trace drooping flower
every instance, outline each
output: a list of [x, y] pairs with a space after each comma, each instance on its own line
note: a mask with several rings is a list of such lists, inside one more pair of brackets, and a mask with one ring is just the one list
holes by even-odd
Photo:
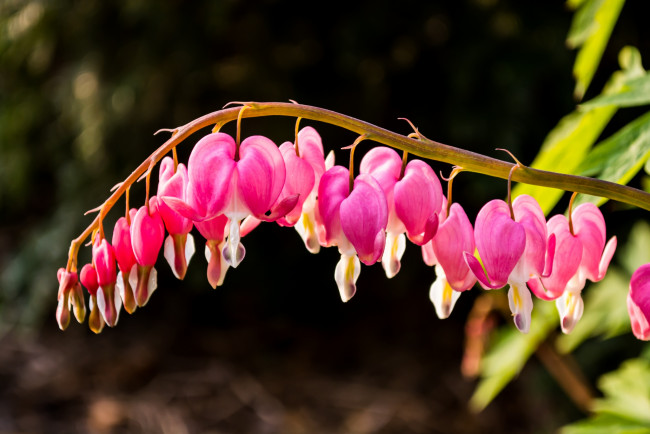
[[119, 271], [117, 276], [116, 287], [121, 297], [125, 310], [130, 314], [136, 310], [137, 306], [134, 290], [129, 281], [129, 277], [131, 273], [136, 268], [136, 259], [133, 250], [131, 239], [130, 221], [134, 220], [137, 211], [134, 207], [129, 210], [129, 220], [125, 217], [121, 217], [116, 223], [112, 237], [112, 244], [116, 260], [117, 260]]
[[[185, 275], [189, 262], [195, 251], [194, 239], [190, 233], [193, 225], [192, 220], [186, 217], [169, 207], [162, 199], [157, 205], [162, 219], [169, 234], [164, 242], [164, 256], [176, 277], [182, 280]], [[188, 182], [187, 168], [182, 163], [175, 167], [174, 159], [166, 157], [161, 161], [157, 197], [173, 197], [185, 202], [186, 189]]]
[[505, 284], [509, 285], [508, 298], [515, 325], [522, 333], [529, 332], [533, 305], [532, 297], [526, 285], [530, 278], [543, 276], [546, 268], [552, 264], [556, 240], [553, 234], [547, 240], [547, 231], [545, 217], [537, 201], [529, 195], [523, 195], [516, 198], [512, 205], [512, 214], [507, 203], [495, 199], [484, 206], [477, 217], [475, 234], [478, 252], [485, 267], [485, 272], [477, 259], [468, 253], [464, 254], [467, 262], [483, 287], [487, 289], [499, 288]]
[[281, 153], [271, 140], [262, 136], [250, 136], [238, 146], [230, 135], [222, 133], [213, 133], [203, 137], [195, 146], [188, 161], [188, 176], [189, 180], [186, 193], [186, 202], [174, 197], [162, 197], [166, 204], [183, 215], [195, 221], [209, 220], [223, 213], [230, 220], [229, 235], [222, 254], [231, 266], [236, 267], [243, 259], [245, 251], [240, 241], [240, 221], [250, 215], [262, 221], [274, 221], [290, 212], [299, 200], [297, 195], [289, 196], [274, 206], [285, 182], [285, 168]]
[[391, 278], [396, 275], [400, 268], [400, 261], [405, 249], [405, 233], [411, 241], [418, 245], [423, 245], [431, 239], [437, 230], [443, 195], [439, 180], [429, 165], [420, 160], [413, 160], [407, 164], [402, 174], [402, 160], [395, 150], [387, 147], [374, 147], [362, 159], [360, 167], [360, 173], [367, 173], [377, 180], [385, 195], [389, 212], [387, 227], [387, 244], [382, 260], [382, 265], [386, 273], [387, 277]]
[[564, 333], [570, 333], [583, 314], [584, 306], [581, 294], [587, 279], [596, 282], [603, 278], [616, 248], [617, 240], [613, 236], [605, 245], [606, 235], [605, 222], [601, 212], [594, 204], [587, 203], [579, 206], [571, 213], [571, 224], [563, 215], [557, 215], [551, 218], [548, 223], [548, 231], [555, 235], [557, 247], [552, 270], [549, 276], [530, 280], [528, 284], [530, 288], [538, 297], [548, 300], [555, 300], [561, 320], [561, 328]]
[[638, 339], [646, 341], [650, 340], [650, 264], [643, 265], [633, 273], [630, 283], [630, 290], [627, 297], [627, 306], [633, 333]]
[[464, 252], [474, 252], [475, 248], [474, 233], [473, 228], [462, 206], [457, 203], [453, 203], [450, 208], [448, 216], [442, 215], [443, 219], [438, 227], [437, 232], [430, 242], [433, 253], [428, 259], [436, 264], [436, 279], [430, 289], [430, 298], [434, 305], [439, 318], [443, 319], [448, 317], [461, 293], [473, 287], [476, 282], [476, 278], [466, 263], [464, 257]]
[[139, 208], [133, 219], [130, 227], [131, 241], [137, 264], [131, 271], [129, 277], [129, 282], [135, 290], [135, 298], [138, 306], [142, 307], [146, 304], [157, 287], [157, 272], [154, 266], [163, 243], [164, 235], [164, 224], [158, 210], [158, 201], [156, 196], [152, 196], [149, 200], [149, 206], [143, 206]]
[[319, 188], [318, 208], [325, 230], [325, 246], [338, 246], [341, 257], [335, 271], [335, 277], [343, 302], [348, 301], [356, 291], [356, 281], [360, 272], [360, 261], [367, 265], [373, 264], [381, 258], [385, 244], [385, 231], [388, 218], [388, 211], [385, 196], [377, 181], [371, 175], [363, 174], [356, 177], [352, 190], [350, 189], [348, 168], [340, 166], [334, 166], [323, 175]]
[[477, 249], [484, 267], [484, 270], [477, 258], [473, 256], [471, 252], [464, 253], [468, 265], [484, 289], [495, 289], [503, 287], [508, 281], [510, 275], [524, 252], [526, 243], [526, 232], [523, 226], [511, 218], [510, 210], [506, 202], [494, 199], [483, 206], [477, 215], [474, 232]]
[[224, 215], [220, 215], [212, 219], [195, 223], [196, 227], [203, 237], [206, 238], [205, 256], [208, 263], [207, 274], [208, 280], [211, 286], [216, 289], [216, 287], [222, 285], [229, 266], [222, 256], [222, 251], [225, 244], [225, 239], [227, 235], [226, 230], [228, 226], [228, 219]]
[[99, 287], [97, 291], [97, 304], [100, 312], [105, 322], [109, 327], [113, 327], [117, 324], [122, 304], [119, 292], [116, 289], [117, 274], [116, 269], [116, 261], [113, 248], [105, 238], [101, 238], [99, 233], [98, 233], [93, 244], [92, 253], [92, 264], [96, 272]]
[[577, 207], [572, 213], [573, 232], [582, 244], [582, 255], [579, 267], [574, 275], [568, 282], [564, 292], [556, 301], [556, 306], [561, 318], [561, 325], [563, 333], [569, 333], [573, 328], [582, 315], [584, 307], [581, 292], [585, 285], [587, 279], [596, 282], [603, 279], [616, 248], [617, 240], [614, 236], [606, 244], [606, 228], [604, 219], [600, 210], [597, 206], [591, 203], [585, 203]]
[[77, 321], [81, 323], [85, 319], [86, 311], [85, 301], [83, 295], [83, 291], [78, 280], [78, 274], [73, 271], [68, 271], [64, 268], [60, 268], [57, 272], [57, 278], [59, 283], [58, 298], [58, 303], [56, 313], [57, 322], [61, 330], [65, 330], [68, 326], [70, 321], [70, 309], [74, 309], [74, 314]]
[[97, 301], [97, 294], [99, 287], [96, 270], [92, 264], [85, 264], [80, 273], [80, 278], [81, 282], [90, 294], [90, 304], [89, 327], [93, 332], [97, 334], [101, 332], [105, 324], [101, 313], [100, 312]]

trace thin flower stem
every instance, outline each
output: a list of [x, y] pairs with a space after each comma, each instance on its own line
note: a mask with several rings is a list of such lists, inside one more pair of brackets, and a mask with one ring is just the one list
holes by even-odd
[[573, 204], [575, 199], [577, 195], [577, 192], [574, 192], [571, 197], [568, 209], [568, 222], [570, 233], [575, 236], [572, 219]]
[[403, 178], [407, 164], [408, 156], [408, 151], [403, 151], [402, 163], [399, 178], [401, 180]]
[[295, 139], [294, 143], [295, 151], [297, 157], [300, 157], [299, 146], [298, 140], [299, 126], [300, 122], [302, 118], [298, 117], [296, 120], [295, 127]]
[[[359, 134], [365, 134], [366, 138], [420, 157], [460, 166], [466, 171], [484, 174], [490, 176], [506, 179], [514, 164], [430, 140], [421, 135], [419, 139], [412, 139], [357, 119], [332, 111], [302, 104], [273, 102], [267, 103], [247, 102], [245, 112], [239, 107], [230, 107], [207, 114], [173, 130], [173, 135], [148, 158], [135, 169], [108, 198], [102, 206], [106, 214], [130, 186], [138, 180], [151, 166], [159, 161], [173, 148], [198, 130], [209, 126], [222, 125], [233, 120], [237, 120], [239, 116], [248, 118], [274, 116], [300, 117], [337, 126]], [[604, 197], [626, 203], [650, 211], [650, 194], [627, 186], [591, 178], [539, 170], [523, 166], [513, 174], [512, 179], [516, 182], [542, 186]], [[79, 237], [72, 241], [69, 252], [68, 270], [76, 269], [76, 258], [79, 247], [99, 224], [99, 214]]]

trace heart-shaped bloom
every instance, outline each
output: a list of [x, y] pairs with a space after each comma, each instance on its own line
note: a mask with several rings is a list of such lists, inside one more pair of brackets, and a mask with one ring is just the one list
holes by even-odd
[[136, 310], [137, 306], [135, 298], [134, 290], [129, 281], [129, 277], [131, 273], [136, 267], [136, 259], [133, 250], [131, 239], [130, 221], [134, 220], [137, 211], [134, 207], [129, 210], [129, 220], [122, 216], [116, 223], [112, 237], [112, 244], [116, 260], [117, 260], [119, 271], [117, 276], [116, 287], [121, 297], [125, 310], [130, 314]]
[[208, 263], [207, 274], [208, 280], [211, 286], [216, 289], [216, 287], [222, 285], [227, 270], [229, 266], [222, 256], [222, 252], [227, 234], [226, 229], [228, 226], [228, 219], [224, 215], [220, 215], [212, 219], [195, 223], [196, 227], [202, 236], [206, 238], [205, 256]]
[[56, 319], [61, 330], [65, 330], [69, 324], [70, 320], [70, 309], [73, 309], [77, 321], [81, 323], [85, 318], [86, 310], [85, 301], [83, 295], [83, 291], [78, 280], [78, 274], [73, 271], [68, 271], [61, 267], [57, 272], [57, 276], [59, 284], [58, 299], [58, 303], [56, 313]]
[[149, 201], [149, 207], [145, 206], [140, 207], [132, 220], [130, 231], [133, 250], [138, 266], [132, 269], [128, 280], [135, 291], [135, 298], [138, 306], [142, 307], [146, 304], [157, 287], [157, 272], [154, 266], [163, 243], [164, 235], [164, 224], [158, 209], [158, 201], [156, 196], [152, 196]]
[[434, 305], [439, 318], [443, 319], [448, 317], [461, 293], [473, 287], [476, 282], [476, 278], [465, 261], [463, 252], [474, 252], [475, 248], [474, 233], [473, 228], [461, 205], [453, 203], [450, 208], [449, 213], [438, 227], [437, 232], [430, 242], [433, 252], [432, 259], [436, 264], [436, 279], [430, 289], [430, 298]]
[[[240, 221], [250, 215], [262, 221], [274, 221], [285, 215], [294, 208], [298, 200], [298, 195], [288, 196], [276, 205], [276, 201], [282, 190], [285, 180], [285, 168], [281, 153], [271, 140], [262, 136], [252, 136], [247, 138], [238, 146], [230, 135], [222, 133], [213, 133], [202, 138], [193, 149], [188, 162], [188, 183], [185, 201], [170, 196], [162, 198], [170, 207], [195, 221], [209, 220], [223, 213], [230, 221], [229, 236], [223, 251], [224, 258], [235, 268], [243, 259], [245, 251], [240, 241]], [[270, 210], [270, 215], [265, 214]]]
[[361, 174], [355, 179], [352, 192], [349, 187], [349, 173], [347, 168], [340, 166], [334, 166], [323, 175], [319, 187], [318, 206], [325, 230], [324, 239], [327, 247], [337, 245], [342, 256], [335, 270], [335, 276], [341, 297], [344, 302], [350, 299], [356, 291], [356, 281], [360, 272], [359, 260], [367, 265], [373, 264], [381, 258], [385, 244], [385, 231], [388, 218], [388, 211], [385, 196], [377, 181], [371, 175]]
[[471, 252], [465, 252], [465, 258], [469, 267], [477, 278], [482, 287], [486, 289], [495, 289], [503, 287], [508, 281], [510, 275], [524, 252], [526, 243], [526, 232], [524, 226], [511, 218], [510, 210], [506, 202], [495, 199], [484, 205], [477, 215], [474, 232], [476, 245], [485, 270], [483, 268], [477, 258], [473, 256]]
[[627, 305], [633, 333], [639, 339], [647, 341], [650, 340], [650, 264], [643, 265], [633, 273], [630, 284], [630, 289], [627, 299]]
[[527, 334], [530, 329], [533, 301], [526, 284], [532, 277], [544, 276], [545, 271], [552, 265], [555, 252], [555, 234], [547, 238], [547, 229], [545, 216], [541, 208], [535, 199], [528, 195], [520, 195], [513, 202], [513, 210], [515, 221], [521, 224], [524, 229], [526, 239], [524, 251], [508, 279], [510, 287], [508, 292], [509, 304], [515, 324], [520, 331]]
[[583, 249], [582, 244], [578, 238], [571, 233], [567, 218], [563, 215], [555, 215], [547, 222], [547, 230], [549, 234], [555, 236], [556, 247], [552, 265], [552, 272], [547, 276], [538, 276], [531, 278], [528, 282], [528, 286], [538, 298], [545, 300], [555, 300], [563, 294], [568, 283], [576, 273], [581, 262]]
[[360, 165], [360, 173], [367, 173], [377, 180], [385, 195], [389, 212], [387, 227], [387, 245], [381, 262], [388, 278], [392, 278], [400, 270], [400, 261], [405, 249], [405, 233], [412, 242], [419, 245], [423, 245], [431, 239], [437, 230], [443, 195], [439, 180], [429, 165], [420, 160], [413, 160], [407, 164], [402, 175], [402, 160], [396, 151], [387, 147], [374, 147], [363, 158]]
[[[176, 277], [182, 280], [186, 273], [188, 264], [195, 251], [194, 239], [190, 233], [193, 226], [192, 220], [169, 207], [162, 199], [158, 204], [159, 213], [169, 234], [164, 242], [164, 256]], [[161, 161], [157, 197], [173, 197], [184, 202], [188, 181], [187, 168], [181, 163], [176, 167], [172, 158], [166, 157]]]
[[98, 233], [95, 239], [92, 250], [92, 264], [96, 272], [99, 287], [97, 291], [97, 304], [100, 312], [105, 322], [108, 326], [113, 327], [117, 324], [122, 303], [119, 293], [116, 289], [117, 274], [116, 269], [116, 261], [113, 248], [105, 238], [101, 238]]
[[101, 313], [100, 313], [97, 301], [97, 293], [99, 289], [99, 283], [98, 283], [96, 270], [92, 264], [85, 264], [80, 273], [80, 278], [81, 282], [90, 294], [90, 304], [89, 327], [96, 334], [101, 332], [105, 324]]
[[603, 279], [616, 248], [617, 240], [614, 236], [606, 244], [606, 228], [604, 219], [600, 210], [597, 206], [591, 203], [585, 203], [577, 207], [572, 213], [572, 218], [574, 233], [582, 245], [582, 254], [580, 264], [575, 274], [568, 282], [564, 292], [556, 301], [556, 306], [561, 318], [561, 325], [563, 333], [569, 333], [573, 328], [582, 315], [584, 307], [581, 292], [585, 285], [587, 279], [596, 282]]

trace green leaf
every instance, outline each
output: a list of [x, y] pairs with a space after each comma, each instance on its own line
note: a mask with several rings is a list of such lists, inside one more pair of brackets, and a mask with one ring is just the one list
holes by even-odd
[[[617, 110], [617, 105], [606, 105], [582, 108], [573, 112], [561, 119], [557, 126], [548, 134], [539, 153], [530, 166], [534, 168], [569, 174], [576, 174], [581, 163], [608, 123]], [[627, 46], [623, 48], [619, 54], [619, 61], [621, 69], [613, 74], [603, 90], [601, 95], [614, 95], [620, 92], [626, 83], [646, 73], [641, 64], [640, 54], [636, 48]], [[545, 214], [549, 213], [563, 195], [565, 191], [543, 187], [524, 184], [517, 184], [513, 191], [513, 197], [522, 194], [529, 194], [537, 199]]]
[[623, 363], [618, 370], [604, 375], [599, 379], [599, 387], [603, 392], [605, 397], [596, 401], [592, 410], [598, 413], [605, 413], [644, 423], [650, 428], [650, 361], [643, 359], [632, 359]]
[[626, 361], [615, 371], [603, 375], [599, 380], [599, 387], [604, 394], [604, 398], [596, 400], [593, 407], [594, 416], [588, 419], [567, 426], [562, 429], [562, 433], [567, 434], [598, 433], [650, 433], [650, 360], [638, 358]]
[[473, 410], [478, 412], [485, 408], [504, 387], [519, 373], [527, 361], [537, 348], [546, 338], [549, 332], [557, 326], [558, 318], [553, 303], [537, 302], [533, 311], [531, 331], [527, 334], [523, 334], [511, 326], [502, 328], [499, 332], [496, 343], [492, 345], [482, 362], [481, 369], [481, 378], [471, 399], [470, 406]]
[[574, 66], [573, 71], [576, 81], [576, 85], [574, 93], [577, 98], [581, 99], [590, 84], [603, 53], [625, 0], [589, 0], [583, 3], [575, 14], [567, 40], [567, 44], [573, 48], [580, 47]]
[[[580, 164], [588, 152], [616, 111], [616, 107], [606, 106], [583, 112], [575, 111], [564, 117], [548, 135], [539, 153], [531, 165], [532, 168], [570, 174], [574, 174]], [[527, 194], [536, 198], [545, 214], [549, 213], [563, 195], [565, 191], [526, 184], [517, 184], [513, 191], [513, 197], [523, 194]]]
[[618, 107], [630, 107], [650, 104], [650, 74], [646, 74], [642, 76], [631, 80], [624, 85], [618, 93], [611, 95], [601, 95], [579, 106], [579, 110], [586, 110], [609, 105], [614, 105]]
[[622, 418], [604, 414], [597, 415], [589, 419], [577, 422], [573, 424], [564, 427], [560, 432], [563, 434], [648, 434], [649, 430], [647, 425]]
[[647, 248], [650, 246], [650, 224], [644, 220], [638, 220], [633, 226], [630, 233], [629, 238], [624, 247], [616, 256], [617, 262], [621, 264], [628, 275], [631, 276], [635, 270], [639, 268], [642, 264], [650, 263], [650, 249]]
[[[613, 135], [598, 145], [593, 150], [577, 169], [578, 173], [585, 176], [592, 176], [599, 174], [598, 178], [621, 184], [627, 184], [642, 167], [650, 155], [650, 111], [630, 123]], [[574, 205], [587, 202], [591, 202], [600, 205], [606, 202], [606, 198], [584, 195], [580, 195]]]
[[570, 334], [564, 334], [558, 337], [556, 344], [559, 351], [565, 353], [570, 353], [585, 340], [594, 336], [603, 336], [607, 338], [619, 335], [630, 331], [630, 322], [626, 303], [629, 281], [629, 275], [611, 267], [603, 281], [590, 285], [584, 293], [584, 303], [585, 307], [583, 316]]

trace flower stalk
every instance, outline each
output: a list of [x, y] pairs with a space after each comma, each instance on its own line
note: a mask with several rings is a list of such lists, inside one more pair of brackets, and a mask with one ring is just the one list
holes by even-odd
[[[172, 136], [135, 169], [113, 192], [100, 207], [100, 212], [90, 225], [71, 243], [66, 271], [76, 272], [78, 250], [83, 243], [99, 226], [102, 218], [115, 204], [126, 191], [167, 154], [196, 131], [209, 126], [221, 126], [236, 119], [240, 124], [242, 118], [273, 116], [284, 116], [307, 119], [322, 122], [340, 127], [362, 135], [364, 140], [372, 140], [413, 155], [462, 167], [464, 171], [473, 172], [504, 179], [508, 178], [513, 167], [519, 168], [512, 173], [512, 181], [604, 197], [638, 207], [650, 211], [650, 194], [634, 188], [598, 179], [539, 170], [519, 164], [514, 164], [441, 143], [428, 139], [420, 134], [415, 138], [399, 134], [343, 114], [321, 108], [301, 104], [272, 102], [268, 103], [246, 102], [242, 106], [226, 108], [207, 114], [173, 130], [164, 130], [172, 132]], [[237, 133], [238, 144], [240, 128], [238, 124]]]

